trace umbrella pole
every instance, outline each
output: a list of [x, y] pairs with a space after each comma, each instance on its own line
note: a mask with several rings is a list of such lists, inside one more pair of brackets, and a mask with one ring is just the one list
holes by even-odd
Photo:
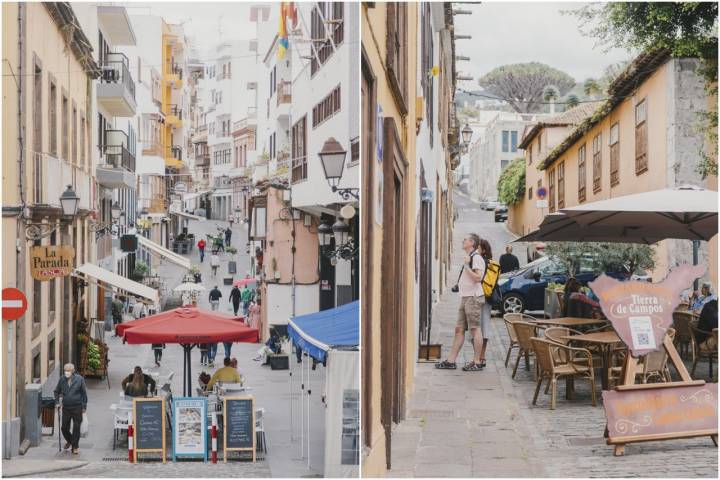
[[291, 340], [291, 351], [289, 357], [289, 370], [290, 380], [289, 384], [290, 396], [290, 418], [291, 436], [290, 435], [291, 442], [294, 438], [293, 411], [293, 385], [292, 368], [293, 362], [292, 358], [293, 350], [293, 343]]
[[307, 406], [307, 434], [308, 438], [307, 445], [307, 468], [309, 469], [311, 468], [310, 459], [310, 397], [311, 393], [310, 376], [311, 375], [310, 370], [310, 366], [312, 362], [311, 358], [308, 356], [308, 373]]
[[305, 380], [304, 365], [305, 362], [303, 353], [301, 352], [301, 393], [300, 397], [301, 401], [300, 408], [300, 418], [301, 424], [300, 441], [300, 458], [302, 459], [304, 456], [304, 433], [305, 435], [304, 426], [304, 401], [305, 403], [304, 392], [305, 388], [304, 387]]

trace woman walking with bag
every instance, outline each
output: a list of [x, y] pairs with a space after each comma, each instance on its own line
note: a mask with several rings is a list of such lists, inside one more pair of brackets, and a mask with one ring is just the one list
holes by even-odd
[[[483, 369], [486, 365], [486, 348], [488, 343], [490, 324], [492, 304], [491, 298], [486, 295], [486, 301], [482, 304], [480, 323], [482, 335], [482, 346], [480, 356], [480, 365]], [[483, 283], [486, 283], [490, 280], [487, 277], [492, 258], [492, 250], [489, 242], [485, 239], [481, 238], [479, 243], [478, 252], [484, 264], [483, 269]], [[496, 286], [493, 283], [492, 287]], [[485, 285], [482, 286], [485, 290]]]

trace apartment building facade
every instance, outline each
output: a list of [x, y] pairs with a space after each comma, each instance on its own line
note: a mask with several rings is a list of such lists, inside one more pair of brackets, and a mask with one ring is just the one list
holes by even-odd
[[[532, 207], [534, 181], [547, 186], [548, 213], [580, 204], [642, 192], [687, 185], [717, 189], [715, 178], [703, 179], [698, 172], [702, 149], [707, 146], [704, 134], [695, 129], [697, 111], [706, 110], [711, 101], [705, 91], [703, 78], [698, 72], [699, 60], [687, 58], [672, 58], [665, 50], [655, 49], [640, 54], [617, 78], [609, 87], [609, 99], [598, 106], [574, 128], [557, 130], [562, 138], [549, 139], [551, 149], [538, 156], [534, 156], [533, 143], [525, 140], [527, 167], [525, 199], [510, 210], [509, 225], [518, 233], [533, 231], [543, 218]], [[656, 244], [656, 267], [652, 273], [654, 281], [661, 280], [673, 266], [683, 262], [692, 263], [692, 246], [690, 241], [668, 240]], [[709, 242], [700, 242], [700, 262], [712, 265], [707, 277], [717, 282], [717, 237]], [[543, 138], [543, 130], [550, 134], [554, 129], [544, 129], [537, 132], [537, 139]]]
[[[3, 322], [3, 349], [4, 359], [12, 358], [12, 364], [3, 369], [3, 421], [23, 416], [25, 388], [29, 384], [40, 384], [43, 390], [51, 389], [63, 362], [76, 361], [75, 326], [79, 321], [97, 316], [97, 292], [70, 275], [43, 281], [31, 277], [31, 249], [36, 246], [71, 246], [74, 250], [73, 266], [96, 261], [95, 235], [90, 230], [91, 216], [97, 202], [96, 173], [96, 157], [92, 154], [93, 130], [93, 81], [101, 76], [101, 69], [92, 55], [91, 42], [81, 29], [69, 27], [80, 23], [72, 7], [64, 3], [3, 3], [3, 91], [3, 233], [7, 239], [18, 239], [3, 242], [3, 287], [14, 287], [24, 292], [28, 302], [27, 313], [16, 322]], [[79, 198], [77, 213], [70, 219], [63, 219], [60, 197], [69, 185]]]

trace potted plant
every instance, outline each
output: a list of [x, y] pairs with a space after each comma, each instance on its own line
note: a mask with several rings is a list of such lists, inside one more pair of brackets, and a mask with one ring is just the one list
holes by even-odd
[[137, 260], [135, 264], [134, 270], [130, 276], [131, 279], [138, 282], [142, 281], [149, 272], [149, 268], [147, 264], [141, 260]]

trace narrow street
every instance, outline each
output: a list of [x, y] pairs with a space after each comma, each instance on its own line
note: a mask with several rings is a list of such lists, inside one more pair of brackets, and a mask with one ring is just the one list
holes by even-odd
[[[311, 463], [301, 456], [299, 417], [299, 380], [295, 381], [294, 395], [295, 403], [293, 424], [295, 433], [291, 439], [289, 371], [275, 371], [252, 360], [260, 348], [259, 344], [233, 343], [231, 357], [238, 358], [238, 369], [255, 397], [257, 408], [265, 408], [265, 427], [268, 446], [268, 457], [255, 463], [238, 461], [223, 463], [221, 451], [216, 465], [199, 461], [184, 461], [173, 464], [170, 459], [165, 467], [156, 458], [133, 465], [128, 462], [127, 443], [123, 435], [113, 450], [113, 413], [109, 407], [121, 397], [120, 383], [138, 364], [146, 372], [158, 372], [162, 376], [175, 372], [172, 382], [172, 392], [178, 397], [182, 392], [182, 347], [168, 344], [164, 352], [161, 367], [157, 368], [149, 345], [125, 345], [111, 332], [106, 332], [105, 340], [110, 349], [109, 380], [87, 379], [89, 401], [88, 414], [90, 427], [88, 437], [80, 439], [80, 456], [72, 456], [68, 451], [58, 452], [57, 427], [54, 436], [44, 436], [40, 446], [31, 448], [27, 454], [8, 463], [3, 462], [4, 476], [23, 471], [20, 462], [47, 463], [48, 459], [65, 460], [48, 467], [56, 469], [41, 474], [46, 477], [172, 477], [176, 476], [199, 477], [283, 477], [317, 476], [322, 475], [324, 435], [324, 408], [318, 394], [311, 404], [310, 436]], [[222, 292], [220, 311], [232, 314], [229, 294], [232, 287], [223, 285], [222, 278], [227, 275], [229, 255], [220, 251], [221, 263], [217, 278], [212, 277], [208, 254], [201, 264], [196, 246], [189, 257], [193, 265], [200, 265], [204, 287], [208, 290], [198, 296], [198, 308], [210, 310], [208, 291], [217, 284]], [[236, 249], [237, 273], [234, 278], [243, 278], [250, 267], [250, 257], [246, 253], [247, 227], [236, 224], [233, 228], [232, 244]], [[157, 270], [170, 290], [181, 282], [184, 269], [164, 261]], [[219, 343], [215, 369], [200, 366], [200, 351], [193, 350], [192, 376], [194, 383], [202, 370], [210, 374], [222, 365], [224, 346]], [[225, 228], [228, 222], [207, 220], [202, 222], [190, 221], [189, 231], [199, 238], [216, 231], [216, 225]], [[318, 393], [324, 390], [325, 368], [319, 367], [311, 373], [310, 384]], [[291, 356], [292, 368], [296, 378], [300, 375], [298, 366]], [[173, 439], [168, 436], [168, 453]], [[38, 468], [33, 468], [33, 475], [38, 475]]]
[[[603, 436], [605, 417], [601, 402], [592, 408], [587, 382], [576, 382], [576, 393], [573, 400], [565, 400], [564, 382], [558, 383], [557, 410], [550, 410], [548, 396], [541, 394], [535, 407], [531, 405], [535, 384], [532, 371], [527, 371], [521, 366], [515, 379], [511, 379], [513, 354], [509, 368], [504, 365], [509, 339], [502, 319], [496, 312], [491, 322], [486, 368], [480, 372], [437, 370], [432, 363], [417, 363], [415, 377], [415, 389], [408, 403], [407, 418], [394, 429], [392, 439], [392, 469], [387, 472], [387, 477], [626, 477], [631, 476], [716, 478], [718, 471], [712, 440], [704, 438], [630, 444], [624, 457], [614, 457], [612, 447], [606, 445]], [[453, 272], [449, 277], [457, 276], [462, 255], [460, 247], [464, 234], [477, 233], [490, 241], [495, 259], [499, 257], [511, 237], [502, 223], [494, 223], [491, 212], [482, 211], [475, 202], [456, 194], [454, 199], [459, 216], [455, 223]], [[452, 339], [460, 298], [449, 291], [434, 308], [432, 341], [443, 344], [443, 358], [447, 355]], [[457, 362], [461, 364], [472, 359], [472, 345], [466, 341]], [[521, 262], [525, 259], [522, 249], [516, 249]]]

